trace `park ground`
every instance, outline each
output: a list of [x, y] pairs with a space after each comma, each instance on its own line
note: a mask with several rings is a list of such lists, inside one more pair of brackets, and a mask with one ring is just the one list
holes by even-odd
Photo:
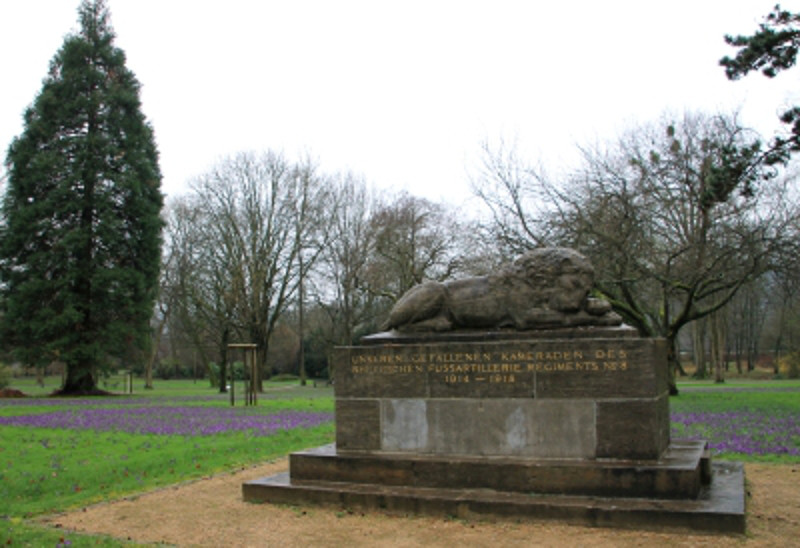
[[[288, 460], [284, 457], [277, 460], [180, 483], [123, 498], [72, 509], [68, 512], [31, 517], [26, 523], [42, 523], [49, 530], [61, 531], [65, 539], [74, 539], [73, 547], [100, 537], [72, 536], [72, 531], [97, 535], [107, 535], [123, 543], [189, 546], [433, 546], [562, 546], [566, 544], [580, 546], [782, 546], [795, 544], [800, 525], [800, 462], [746, 462], [747, 494], [747, 533], [743, 535], [704, 535], [686, 531], [660, 532], [595, 528], [532, 520], [509, 521], [471, 520], [387, 514], [379, 511], [363, 511], [353, 508], [323, 507], [297, 507], [246, 503], [242, 500], [241, 483], [288, 470]], [[49, 391], [51, 386], [38, 387], [27, 385], [24, 392]]]
[[289, 467], [285, 458], [274, 462], [155, 491], [115, 502], [99, 504], [67, 513], [43, 518], [44, 523], [71, 531], [108, 535], [137, 542], [187, 546], [488, 546], [563, 546], [566, 542], [574, 546], [784, 546], [795, 542], [800, 529], [800, 465], [748, 463], [746, 467], [748, 494], [747, 535], [701, 535], [687, 531], [658, 532], [582, 527], [552, 522], [463, 520], [413, 516], [396, 516], [378, 512], [330, 507], [294, 507], [247, 503], [242, 500], [241, 484], [246, 481], [284, 471]]

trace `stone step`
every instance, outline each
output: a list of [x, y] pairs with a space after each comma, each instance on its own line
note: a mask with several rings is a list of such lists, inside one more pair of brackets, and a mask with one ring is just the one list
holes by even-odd
[[305, 480], [296, 481], [286, 473], [243, 483], [243, 498], [249, 502], [300, 505], [316, 504], [331, 505], [348, 509], [365, 508], [395, 514], [420, 514], [472, 519], [498, 518], [505, 519], [555, 520], [587, 526], [618, 527], [657, 530], [684, 530], [736, 534], [745, 533], [744, 470], [740, 463], [713, 463], [713, 482], [701, 490], [697, 498], [689, 500], [646, 498], [602, 497], [505, 492], [488, 489], [455, 489]]
[[314, 481], [374, 484], [378, 483], [390, 486], [437, 488], [491, 489], [503, 492], [574, 495], [636, 497], [653, 497], [661, 499], [692, 499], [698, 496], [706, 478], [703, 472], [709, 462], [704, 441], [674, 441], [658, 461], [645, 460], [519, 459], [515, 458], [392, 454], [348, 453], [337, 452], [334, 444], [290, 454], [290, 471], [293, 482]]

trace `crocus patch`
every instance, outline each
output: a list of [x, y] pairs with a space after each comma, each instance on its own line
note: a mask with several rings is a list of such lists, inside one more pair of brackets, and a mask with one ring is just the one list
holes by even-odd
[[87, 429], [99, 431], [120, 431], [132, 433], [174, 435], [211, 435], [229, 432], [248, 432], [255, 436], [267, 436], [277, 431], [314, 427], [333, 420], [333, 413], [286, 411], [269, 414], [256, 414], [240, 409], [213, 407], [183, 406], [156, 406], [134, 407], [127, 406], [123, 408], [76, 408], [38, 414], [0, 417], [1, 425], [71, 429]]
[[732, 453], [750, 455], [783, 455], [800, 456], [800, 417], [796, 413], [784, 412], [774, 412], [768, 413], [755, 411], [738, 410], [727, 412], [671, 412], [672, 428], [671, 437], [682, 439], [703, 439], [708, 441], [711, 449], [718, 453]]

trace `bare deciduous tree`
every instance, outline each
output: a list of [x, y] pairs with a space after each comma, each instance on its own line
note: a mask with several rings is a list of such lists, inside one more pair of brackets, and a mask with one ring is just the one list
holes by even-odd
[[334, 344], [353, 344], [358, 333], [368, 330], [379, 322], [375, 317], [381, 307], [374, 294], [369, 291], [367, 273], [375, 243], [375, 236], [371, 222], [372, 215], [381, 205], [380, 199], [361, 178], [351, 173], [346, 173], [330, 178], [329, 183], [332, 194], [331, 205], [333, 209], [329, 229], [330, 240], [323, 253], [318, 269], [319, 279], [315, 293], [315, 301], [328, 315], [332, 331], [330, 341]]
[[[318, 232], [323, 229], [324, 202], [320, 181], [311, 162], [292, 164], [278, 154], [269, 152], [262, 154], [240, 154], [224, 161], [194, 182], [193, 187], [206, 223], [203, 232], [209, 260], [219, 267], [219, 274], [226, 277], [228, 287], [220, 288], [220, 295], [229, 295], [234, 304], [235, 333], [258, 345], [258, 369], [268, 375], [265, 365], [270, 336], [280, 318], [292, 301], [304, 276], [308, 273], [321, 249]], [[298, 259], [303, 250], [308, 250], [302, 261]]]
[[165, 246], [169, 251], [170, 260], [162, 278], [162, 300], [167, 320], [172, 358], [176, 360], [181, 349], [189, 348], [193, 359], [199, 358], [207, 366], [214, 359], [219, 365], [219, 387], [222, 392], [226, 391], [225, 379], [227, 374], [228, 346], [237, 324], [235, 316], [237, 305], [227, 261], [210, 239], [214, 234], [210, 218], [200, 199], [193, 195], [174, 200], [170, 203]]
[[[767, 180], [772, 174], [764, 165], [759, 141], [729, 116], [686, 115], [681, 119], [635, 129], [612, 146], [583, 149], [583, 166], [561, 184], [554, 183], [536, 171], [503, 164], [514, 157], [496, 155], [485, 162], [497, 176], [479, 183], [477, 189], [494, 213], [497, 238], [515, 248], [534, 247], [540, 244], [573, 246], [591, 258], [596, 270], [596, 288], [642, 335], [667, 338], [671, 373], [680, 366], [675, 345], [681, 327], [724, 308], [743, 286], [773, 268], [776, 257], [792, 241], [798, 212], [789, 199], [784, 179]], [[530, 212], [525, 205], [532, 202], [544, 204]]]
[[374, 247], [368, 270], [370, 288], [393, 302], [411, 287], [427, 279], [442, 280], [449, 278], [459, 272], [461, 263], [459, 239], [463, 236], [459, 223], [451, 211], [446, 206], [406, 194], [402, 195], [373, 214], [370, 228], [375, 238]]

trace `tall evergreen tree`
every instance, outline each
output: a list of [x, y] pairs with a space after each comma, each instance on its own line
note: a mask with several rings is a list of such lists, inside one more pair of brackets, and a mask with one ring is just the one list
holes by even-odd
[[[720, 60], [728, 78], [734, 80], [744, 77], [752, 71], [760, 70], [765, 77], [774, 78], [779, 73], [795, 66], [800, 45], [800, 13], [794, 13], [783, 9], [777, 4], [752, 35], [725, 36], [726, 43], [739, 49], [733, 58], [726, 56]], [[800, 152], [800, 106], [793, 106], [781, 114], [780, 120], [790, 128], [789, 135], [776, 137], [764, 156], [767, 164], [786, 163], [791, 155]]]
[[0, 273], [2, 277], [2, 315], [0, 319], [3, 341], [25, 363], [40, 366], [58, 359], [67, 365], [64, 394], [86, 394], [96, 392], [98, 375], [111, 364], [114, 357], [129, 355], [132, 348], [146, 345], [158, 281], [162, 223], [160, 216], [163, 199], [160, 189], [161, 178], [153, 133], [140, 110], [139, 83], [125, 64], [125, 53], [116, 46], [105, 0], [83, 0], [79, 8], [79, 31], [68, 36], [54, 58], [40, 93], [24, 114], [24, 132], [12, 142], [7, 155], [8, 181], [2, 204], [3, 221], [0, 230]]

